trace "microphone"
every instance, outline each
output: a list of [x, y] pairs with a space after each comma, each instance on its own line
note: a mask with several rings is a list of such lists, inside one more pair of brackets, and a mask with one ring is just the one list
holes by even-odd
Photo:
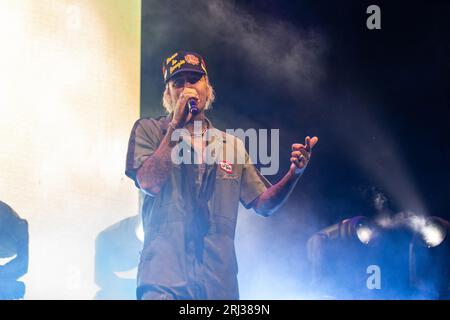
[[198, 114], [200, 111], [197, 106], [197, 104], [196, 100], [191, 98], [191, 99], [188, 100], [187, 104], [189, 112], [194, 116]]

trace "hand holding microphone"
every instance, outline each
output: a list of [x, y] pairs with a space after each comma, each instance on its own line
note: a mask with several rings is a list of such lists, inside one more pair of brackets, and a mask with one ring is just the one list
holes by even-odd
[[195, 99], [191, 98], [190, 98], [187, 103], [188, 109], [189, 111], [192, 115], [193, 116], [197, 115], [200, 111], [197, 106], [197, 101]]
[[182, 127], [185, 123], [189, 121], [193, 116], [197, 115], [200, 111], [198, 107], [199, 96], [196, 90], [192, 88], [184, 88], [184, 89], [179, 96], [174, 109], [174, 116], [172, 121], [174, 125], [178, 128]]

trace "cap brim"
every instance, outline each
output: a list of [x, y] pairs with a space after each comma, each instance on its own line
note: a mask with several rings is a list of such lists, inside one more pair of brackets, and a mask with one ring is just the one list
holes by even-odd
[[207, 74], [202, 70], [191, 68], [184, 68], [176, 71], [169, 77], [165, 80], [165, 84], [166, 83], [172, 78], [176, 75], [183, 72], [192, 72], [199, 73], [205, 75]]

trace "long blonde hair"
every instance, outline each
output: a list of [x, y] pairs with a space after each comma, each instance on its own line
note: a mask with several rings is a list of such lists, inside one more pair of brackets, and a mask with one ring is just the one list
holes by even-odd
[[[167, 113], [172, 113], [173, 109], [171, 98], [169, 92], [169, 83], [167, 83], [165, 87], [165, 88], [162, 99], [162, 104]], [[206, 76], [205, 75], [205, 79], [207, 83], [207, 96], [206, 100], [205, 109], [203, 110], [207, 110], [211, 108], [213, 103], [215, 99], [215, 93], [213, 88], [209, 81], [208, 77]]]

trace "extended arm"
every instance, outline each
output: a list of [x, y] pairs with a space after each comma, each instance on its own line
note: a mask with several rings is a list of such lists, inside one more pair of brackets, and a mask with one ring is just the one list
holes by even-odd
[[310, 159], [312, 147], [317, 143], [318, 139], [317, 137], [310, 138], [308, 136], [305, 140], [305, 145], [299, 144], [293, 144], [291, 156], [291, 165], [289, 170], [285, 176], [277, 183], [269, 188], [256, 199], [253, 204], [254, 210], [259, 214], [265, 216], [270, 216], [283, 205], [293, 190], [299, 179], [303, 173]]

